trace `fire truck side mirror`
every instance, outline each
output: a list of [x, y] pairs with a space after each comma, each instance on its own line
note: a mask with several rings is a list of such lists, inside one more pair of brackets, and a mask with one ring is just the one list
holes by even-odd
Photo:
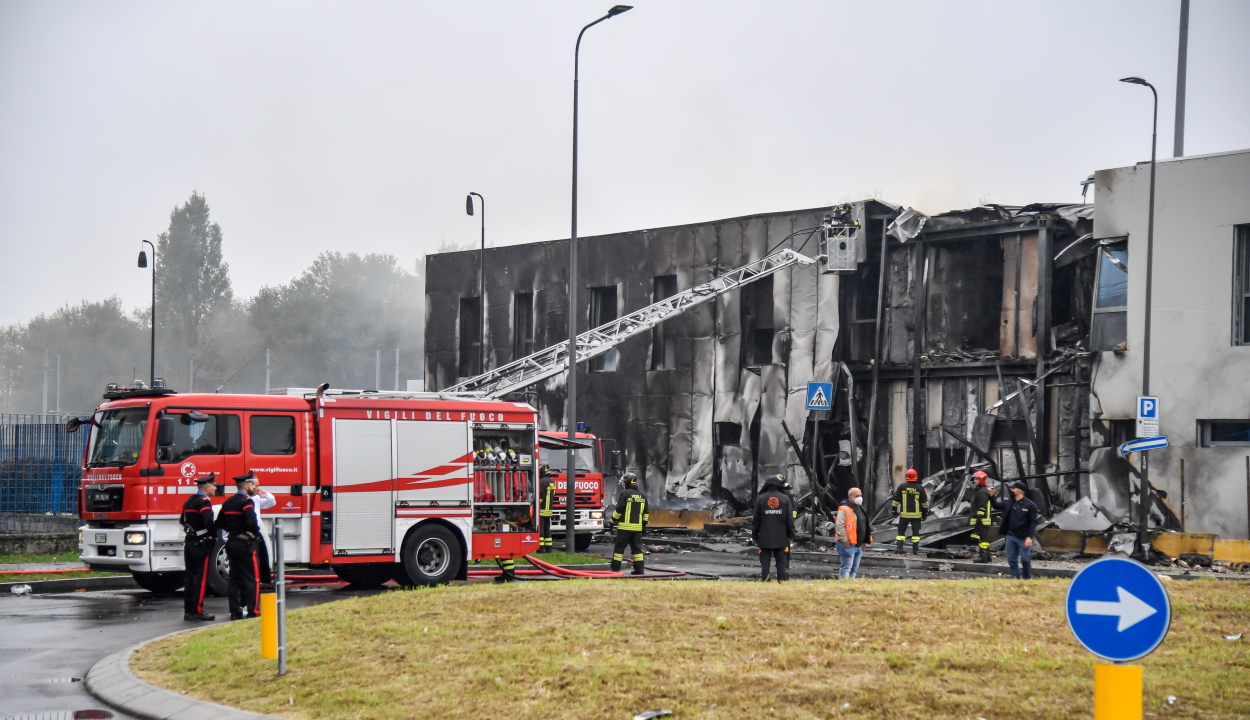
[[165, 447], [172, 446], [174, 442], [177, 421], [172, 417], [160, 417], [157, 433], [157, 443], [158, 447]]
[[66, 426], [66, 431], [69, 433], [76, 433], [83, 423], [80, 418], [74, 417], [67, 421]]

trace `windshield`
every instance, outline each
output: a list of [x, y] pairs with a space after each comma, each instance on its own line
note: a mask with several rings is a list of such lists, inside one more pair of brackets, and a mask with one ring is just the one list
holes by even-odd
[[[576, 472], [598, 472], [598, 465], [595, 459], [593, 448], [583, 448], [575, 451]], [[543, 449], [542, 461], [553, 471], [562, 472], [566, 471], [567, 455], [567, 450], [549, 450]]]
[[138, 460], [144, 437], [149, 411], [147, 407], [113, 409], [95, 414], [92, 428], [91, 453], [87, 467], [108, 465], [125, 466], [133, 465]]

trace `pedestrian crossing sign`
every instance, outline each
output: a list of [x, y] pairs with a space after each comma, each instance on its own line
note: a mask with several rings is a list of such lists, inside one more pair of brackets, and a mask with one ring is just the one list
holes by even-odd
[[808, 382], [806, 409], [811, 410], [829, 410], [831, 407], [832, 387], [832, 383], [822, 382]]

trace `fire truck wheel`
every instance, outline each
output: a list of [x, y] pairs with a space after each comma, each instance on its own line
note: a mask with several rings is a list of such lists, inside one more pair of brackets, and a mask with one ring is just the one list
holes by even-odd
[[373, 589], [381, 586], [391, 579], [395, 567], [393, 563], [362, 563], [358, 564], [351, 564], [331, 565], [332, 570], [337, 574], [339, 578], [347, 582], [353, 587], [359, 589]]
[[225, 549], [225, 544], [219, 539], [216, 544], [209, 564], [208, 575], [208, 589], [218, 597], [228, 597], [229, 577], [229, 559]]
[[576, 534], [575, 539], [574, 546], [577, 553], [581, 553], [586, 551], [590, 547], [592, 539], [592, 535], [588, 534]]
[[403, 543], [401, 556], [405, 579], [410, 580], [412, 585], [429, 585], [446, 584], [455, 578], [460, 569], [462, 561], [460, 544], [450, 530], [443, 526], [429, 521], [420, 525], [409, 534]]
[[184, 573], [180, 572], [132, 572], [133, 578], [140, 587], [154, 593], [161, 594], [170, 594], [182, 587], [184, 583]]

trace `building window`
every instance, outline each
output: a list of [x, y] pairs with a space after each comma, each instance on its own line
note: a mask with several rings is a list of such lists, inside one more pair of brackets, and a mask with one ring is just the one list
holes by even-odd
[[876, 357], [876, 317], [878, 302], [879, 275], [871, 263], [865, 263], [855, 275], [850, 298], [850, 357], [852, 361], [866, 362]]
[[775, 333], [773, 314], [774, 305], [773, 296], [773, 277], [770, 275], [743, 286], [741, 293], [742, 335], [742, 365], [749, 367], [759, 367], [773, 363], [773, 340]]
[[1207, 420], [1199, 421], [1200, 431], [1200, 444], [1204, 447], [1233, 446], [1250, 446], [1250, 421], [1242, 420]]
[[459, 340], [458, 373], [459, 377], [472, 377], [481, 373], [481, 340], [482, 332], [480, 306], [479, 297], [462, 297], [460, 301], [459, 318]]
[[[675, 337], [670, 333], [666, 333], [665, 323], [661, 323], [652, 329], [651, 370], [669, 370], [676, 369], [675, 350]], [[677, 279], [675, 275], [653, 277], [653, 286], [652, 303], [658, 302], [677, 294]]]
[[[590, 327], [595, 328], [613, 321], [617, 319], [617, 286], [590, 287]], [[591, 359], [590, 364], [590, 372], [616, 372], [619, 354], [614, 348]]]
[[1096, 285], [1091, 328], [1091, 349], [1095, 351], [1113, 350], [1127, 339], [1127, 311], [1128, 255], [1127, 242], [1105, 243], [1099, 248]]
[[1236, 227], [1234, 266], [1234, 312], [1233, 345], [1250, 346], [1250, 224]]
[[513, 329], [514, 338], [513, 349], [513, 360], [519, 359], [531, 355], [534, 351], [534, 322], [533, 318], [534, 306], [534, 297], [532, 293], [516, 293], [514, 297], [514, 306]]

